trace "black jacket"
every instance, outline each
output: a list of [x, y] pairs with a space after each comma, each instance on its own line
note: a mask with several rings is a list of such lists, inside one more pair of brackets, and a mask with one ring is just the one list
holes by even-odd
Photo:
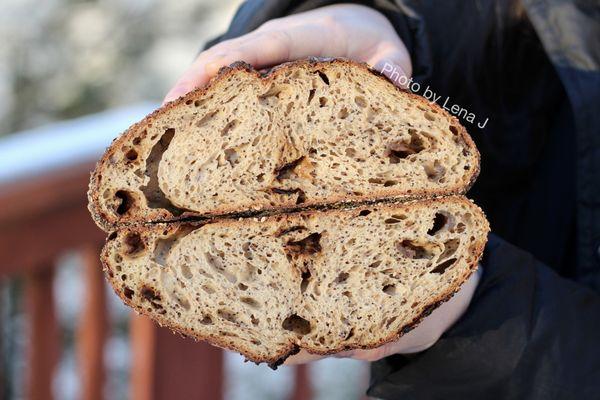
[[[477, 116], [475, 122], [462, 121], [482, 152], [482, 173], [470, 194], [488, 215], [493, 230], [482, 261], [483, 275], [467, 313], [429, 350], [412, 356], [392, 356], [373, 364], [369, 395], [386, 399], [495, 399], [600, 399], [600, 3], [596, 0], [566, 1], [562, 0], [425, 0], [409, 2], [395, 1], [356, 1], [375, 8], [387, 16], [411, 52], [415, 79], [422, 85], [443, 96], [440, 103], [457, 104]], [[293, 1], [260, 0], [243, 3], [226, 33], [216, 40], [232, 38], [251, 31], [270, 19], [337, 2], [324, 0]]]

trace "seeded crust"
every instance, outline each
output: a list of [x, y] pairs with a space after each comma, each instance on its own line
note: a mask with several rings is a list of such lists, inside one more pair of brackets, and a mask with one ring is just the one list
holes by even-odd
[[443, 198], [401, 202], [381, 203], [336, 209], [278, 214], [257, 218], [221, 218], [207, 221], [183, 222], [123, 227], [110, 235], [101, 256], [105, 272], [116, 293], [129, 306], [175, 332], [241, 353], [250, 361], [268, 363], [274, 368], [302, 348], [311, 353], [325, 355], [353, 349], [371, 349], [395, 340], [415, 327], [420, 321], [453, 295], [475, 270], [486, 242], [489, 226], [482, 211], [464, 196], [448, 196]]
[[[312, 58], [283, 64], [262, 74], [241, 61], [223, 69], [209, 84], [165, 105], [131, 127], [111, 144], [92, 174], [88, 194], [90, 211], [95, 222], [108, 233], [118, 226], [151, 222], [166, 222], [190, 218], [211, 217], [242, 213], [246, 215], [266, 211], [287, 211], [348, 203], [375, 201], [382, 199], [400, 199], [405, 200], [465, 193], [475, 180], [479, 172], [479, 154], [472, 140], [457, 119], [438, 106], [417, 95], [397, 88], [384, 76], [362, 64], [344, 59], [316, 59]], [[391, 100], [400, 98], [412, 110], [420, 110], [432, 120], [421, 119], [430, 126], [428, 133], [440, 136], [432, 139], [417, 133], [417, 144], [385, 143], [386, 150], [375, 148], [377, 155], [366, 159], [367, 164], [377, 157], [404, 165], [411, 159], [424, 163], [430, 163], [427, 174], [432, 176], [433, 182], [425, 181], [426, 187], [416, 178], [389, 179], [389, 171], [384, 171], [386, 178], [372, 177], [374, 182], [354, 192], [341, 186], [330, 189], [318, 187], [323, 178], [319, 175], [315, 185], [309, 176], [313, 154], [308, 156], [307, 145], [290, 146], [284, 143], [278, 166], [263, 171], [272, 184], [264, 197], [240, 201], [244, 197], [234, 192], [223, 194], [225, 201], [212, 203], [206, 193], [194, 200], [180, 192], [190, 185], [184, 179], [186, 165], [182, 159], [195, 140], [186, 143], [186, 137], [169, 131], [181, 111], [222, 93], [231, 79], [253, 80], [266, 90], [274, 82], [279, 82], [296, 73], [320, 77], [319, 70], [326, 75], [343, 72], [370, 82], [367, 77], [377, 77], [373, 85], [382, 87]], [[426, 154], [428, 149], [420, 150], [419, 140], [432, 140], [433, 146], [441, 139], [453, 141], [463, 152], [454, 154], [458, 171], [450, 171], [450, 165], [433, 165], [434, 160]], [[325, 83], [318, 80], [313, 93], [316, 101]], [[226, 192], [233, 184], [225, 179], [220, 187]], [[237, 162], [219, 154], [219, 162]], [[360, 118], [360, 113], [353, 114], [353, 108], [348, 106], [351, 118]], [[300, 120], [302, 110], [293, 115], [292, 121]], [[341, 168], [357, 166], [356, 161], [350, 161]], [[365, 94], [363, 100], [370, 101], [373, 94]], [[442, 183], [443, 179], [454, 179], [453, 183]], [[199, 117], [192, 117], [191, 123], [198, 123]], [[442, 132], [440, 126], [446, 126], [450, 131]], [[265, 154], [255, 154], [253, 158], [260, 159]], [[441, 169], [445, 169], [445, 175], [438, 176]], [[293, 176], [272, 179], [285, 174]], [[198, 185], [199, 193], [206, 185]], [[342, 184], [347, 179], [340, 175]], [[262, 100], [271, 101], [269, 95]], [[410, 188], [405, 182], [413, 182]]]

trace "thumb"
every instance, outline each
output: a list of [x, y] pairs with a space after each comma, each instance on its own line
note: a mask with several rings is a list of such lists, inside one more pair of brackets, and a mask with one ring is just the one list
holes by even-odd
[[384, 53], [376, 56], [371, 64], [373, 68], [381, 73], [391, 80], [395, 85], [404, 89], [408, 88], [411, 82], [412, 68], [410, 57], [405, 48], [399, 49]]

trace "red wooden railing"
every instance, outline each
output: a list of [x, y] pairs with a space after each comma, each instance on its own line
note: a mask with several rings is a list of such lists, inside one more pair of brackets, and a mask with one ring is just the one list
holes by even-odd
[[[61, 344], [53, 294], [53, 282], [56, 260], [67, 251], [78, 250], [83, 255], [84, 299], [72, 299], [84, 303], [76, 334], [77, 358], [80, 383], [80, 398], [88, 400], [106, 398], [103, 391], [105, 377], [104, 348], [110, 327], [106, 306], [104, 279], [98, 256], [105, 235], [93, 223], [86, 208], [86, 190], [92, 163], [84, 163], [61, 170], [48, 172], [33, 178], [22, 179], [15, 183], [0, 184], [0, 278], [5, 279], [19, 277], [25, 280], [26, 312], [28, 324], [25, 393], [29, 399], [52, 400], [52, 382], [61, 350]], [[219, 399], [223, 397], [223, 352], [219, 349], [172, 334], [169, 330], [160, 328], [147, 318], [135, 316], [131, 319], [130, 330], [133, 359], [131, 365], [130, 398], [138, 400], [185, 399]], [[306, 367], [298, 367], [296, 371], [296, 383], [291, 395], [294, 400], [304, 400], [312, 397]]]

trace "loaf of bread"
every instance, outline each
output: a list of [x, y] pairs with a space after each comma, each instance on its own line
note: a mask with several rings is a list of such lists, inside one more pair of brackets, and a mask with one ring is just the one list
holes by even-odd
[[451, 296], [475, 269], [484, 245], [488, 228], [486, 220], [479, 208], [463, 197], [446, 197], [442, 199], [390, 204], [379, 203], [355, 208], [288, 213], [259, 218], [219, 219], [206, 223], [171, 223], [123, 229], [111, 235], [101, 256], [111, 283], [124, 302], [162, 324], [181, 333], [238, 351], [250, 360], [270, 363], [273, 367], [301, 348], [317, 354], [328, 354], [353, 348], [372, 348], [399, 337], [413, 327], [439, 304]]
[[101, 257], [108, 279], [123, 302], [176, 332], [242, 353], [248, 359], [275, 367], [301, 348], [315, 354], [330, 354], [344, 350], [373, 348], [400, 337], [445, 300], [451, 297], [475, 270], [487, 238], [488, 224], [481, 210], [463, 195], [478, 176], [480, 155], [463, 127], [442, 109], [420, 97], [398, 89], [384, 77], [351, 60], [310, 60], [286, 63], [262, 75], [241, 62], [224, 69], [206, 86], [162, 107], [128, 130], [109, 147], [91, 176], [88, 205], [96, 223], [110, 234]]
[[90, 196], [90, 209], [97, 223], [108, 232], [115, 224], [151, 220], [169, 221], [187, 216], [220, 215], [245, 211], [306, 207], [343, 202], [354, 202], [388, 198], [414, 198], [465, 192], [478, 175], [479, 153], [463, 127], [441, 108], [416, 95], [400, 90], [384, 77], [357, 63], [336, 59], [327, 62], [306, 60], [285, 64], [263, 75], [240, 63], [225, 69], [209, 85], [165, 106], [133, 126], [114, 142], [99, 163], [92, 177]]

